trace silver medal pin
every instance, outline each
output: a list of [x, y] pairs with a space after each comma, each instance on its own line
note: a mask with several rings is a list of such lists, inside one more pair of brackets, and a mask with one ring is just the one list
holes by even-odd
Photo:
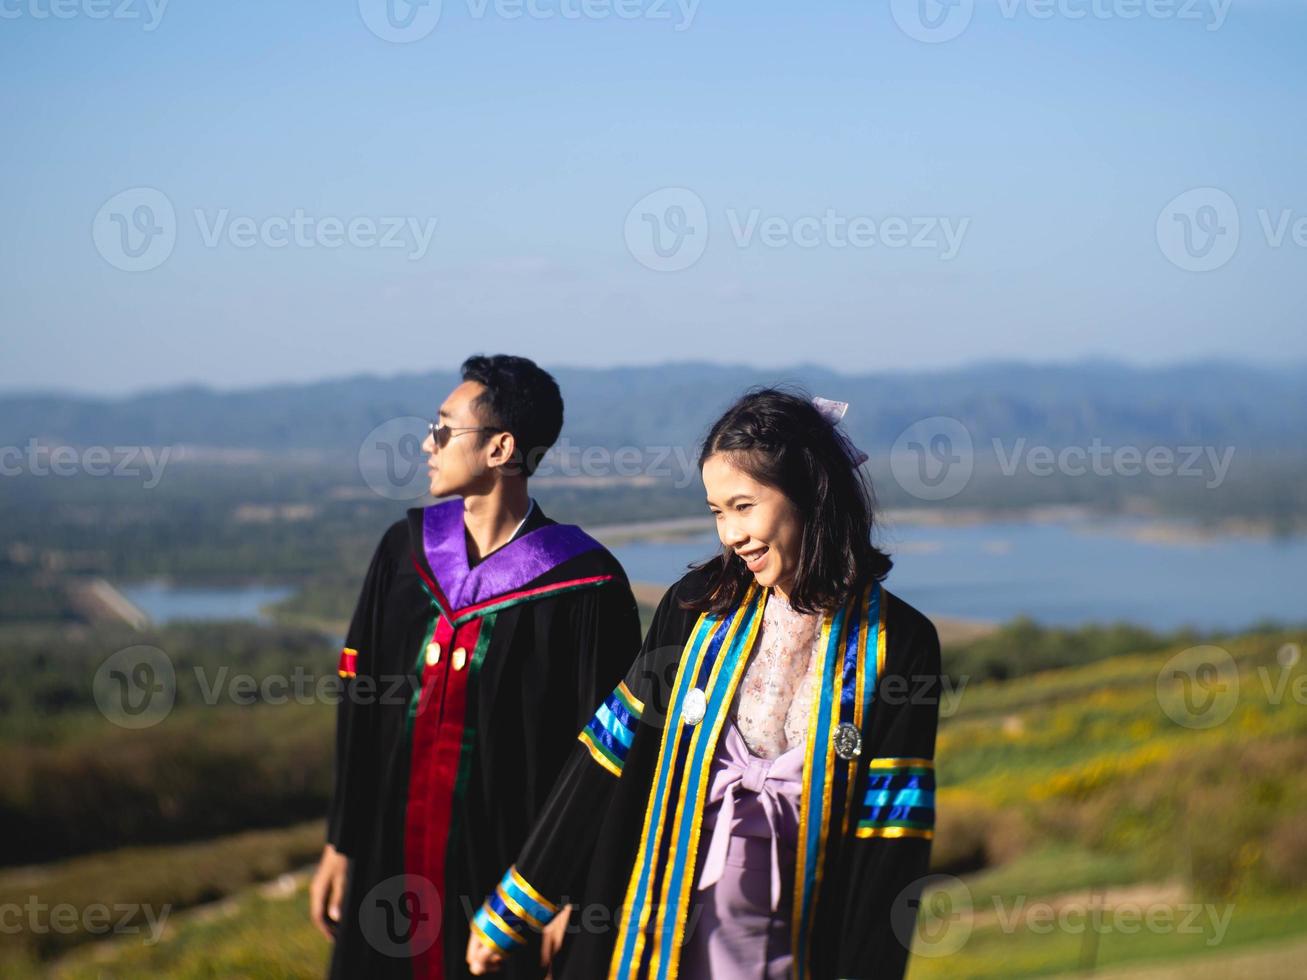
[[860, 755], [862, 746], [861, 734], [857, 726], [849, 722], [842, 722], [835, 731], [834, 736], [835, 751], [843, 760], [851, 760]]
[[683, 721], [690, 726], [699, 724], [706, 715], [706, 696], [703, 690], [696, 688], [688, 692], [683, 703], [682, 714]]

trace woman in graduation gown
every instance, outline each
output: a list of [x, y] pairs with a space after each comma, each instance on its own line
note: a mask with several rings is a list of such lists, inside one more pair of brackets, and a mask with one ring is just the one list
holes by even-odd
[[764, 388], [745, 395], [713, 425], [698, 461], [724, 551], [684, 576], [663, 597], [636, 662], [577, 737], [579, 742], [516, 862], [475, 916], [467, 953], [472, 973], [491, 972], [570, 903], [569, 940], [554, 964], [554, 976], [564, 978], [897, 978], [905, 970], [934, 824], [934, 750], [940, 688], [939, 638], [931, 621], [882, 586], [892, 561], [872, 544], [873, 498], [857, 467], [864, 459], [835, 425], [847, 406]]

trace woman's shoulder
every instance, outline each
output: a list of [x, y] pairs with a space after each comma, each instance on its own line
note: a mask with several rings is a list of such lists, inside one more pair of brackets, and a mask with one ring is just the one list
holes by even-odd
[[886, 617], [888, 622], [896, 623], [901, 627], [906, 626], [916, 629], [935, 629], [933, 622], [922, 612], [897, 593], [885, 588], [882, 584], [882, 592], [887, 600]]
[[931, 619], [896, 593], [891, 592], [882, 586], [883, 599], [886, 603], [885, 618], [888, 641], [903, 652], [913, 651], [938, 658], [939, 640], [937, 628]]
[[710, 571], [702, 566], [696, 566], [691, 568], [674, 583], [669, 588], [664, 595], [664, 602], [688, 602], [696, 600], [704, 596], [710, 585]]
[[709, 587], [710, 581], [708, 573], [700, 568], [691, 568], [669, 587], [665, 591], [655, 611], [651, 632], [659, 643], [674, 642], [688, 638], [700, 614], [698, 610], [687, 606], [705, 595]]

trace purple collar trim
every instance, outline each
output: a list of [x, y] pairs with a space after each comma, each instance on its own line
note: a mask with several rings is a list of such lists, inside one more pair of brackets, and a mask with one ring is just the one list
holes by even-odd
[[599, 543], [574, 525], [554, 524], [543, 526], [514, 539], [470, 569], [468, 561], [462, 499], [458, 498], [423, 509], [423, 547], [429, 568], [455, 611], [519, 589], [534, 579], [567, 560], [600, 547]]

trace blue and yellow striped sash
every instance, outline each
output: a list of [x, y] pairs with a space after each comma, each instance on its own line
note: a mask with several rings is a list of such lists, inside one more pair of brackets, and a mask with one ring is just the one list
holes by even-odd
[[[723, 617], [701, 614], [681, 654], [634, 865], [628, 883], [609, 974], [610, 980], [675, 980], [688, 913], [709, 771], [721, 730], [758, 633], [768, 591], [753, 584], [733, 613]], [[857, 775], [858, 759], [840, 760], [834, 752], [834, 731], [844, 722], [863, 730], [878, 677], [883, 673], [886, 646], [884, 592], [878, 583], [871, 583], [832, 615], [823, 616], [820, 641], [824, 650], [808, 727], [794, 888], [793, 941], [797, 977], [808, 976], [809, 939], [829, 837], [847, 836], [854, 807], [847, 794]], [[699, 724], [686, 724], [683, 714], [687, 697], [696, 688], [703, 692], [707, 707]]]

